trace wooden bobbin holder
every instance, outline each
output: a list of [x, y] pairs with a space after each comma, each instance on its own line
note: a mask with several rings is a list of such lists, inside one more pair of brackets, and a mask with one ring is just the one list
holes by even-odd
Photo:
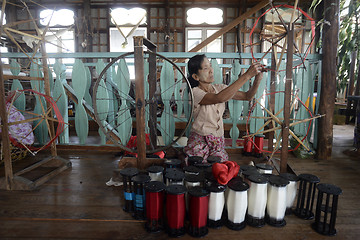
[[314, 215], [312, 211], [315, 195], [316, 186], [320, 181], [320, 180], [317, 176], [310, 174], [300, 174], [299, 177], [299, 182], [300, 180], [299, 186], [297, 202], [296, 207], [294, 211], [294, 214], [298, 217], [304, 219], [309, 220], [314, 218]]
[[315, 221], [312, 225], [312, 228], [317, 232], [323, 235], [331, 236], [336, 235], [337, 232], [335, 228], [336, 217], [337, 213], [338, 201], [338, 196], [342, 194], [341, 188], [331, 184], [324, 184], [322, 183], [317, 185], [318, 193], [317, 202], [316, 206]]
[[133, 212], [134, 210], [134, 206], [133, 202], [134, 198], [134, 193], [133, 184], [131, 180], [132, 177], [136, 176], [139, 172], [140, 171], [136, 168], [125, 168], [120, 170], [120, 174], [122, 177], [123, 181], [123, 185], [124, 197], [125, 203], [123, 209], [126, 212]]

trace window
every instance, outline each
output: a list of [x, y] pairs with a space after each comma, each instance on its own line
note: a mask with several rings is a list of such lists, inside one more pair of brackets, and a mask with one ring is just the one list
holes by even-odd
[[[0, 47], [0, 52], [3, 53], [7, 53], [8, 51], [7, 47], [3, 46], [3, 43], [2, 43]], [[4, 64], [9, 64], [9, 59], [7, 58], [1, 58], [1, 62]], [[1, 23], [6, 24], [6, 16], [4, 12], [3, 18], [3, 22]], [[1, 42], [4, 42], [5, 42], [5, 38], [1, 38]], [[1, 13], [2, 13], [0, 9], [0, 15], [1, 17]]]
[[[66, 9], [62, 9], [57, 11], [49, 10], [44, 10], [40, 12], [40, 24], [44, 26], [50, 25], [49, 28], [45, 35], [46, 42], [45, 46], [47, 53], [71, 53], [75, 51], [75, 45], [73, 25], [74, 23], [74, 15], [73, 11]], [[63, 58], [61, 63], [74, 63], [74, 58]], [[54, 64], [56, 59], [49, 59], [50, 64]]]
[[[116, 27], [110, 28], [110, 52], [134, 52], [134, 47], [133, 36], [147, 36], [147, 28], [142, 26], [146, 23], [146, 10], [139, 8], [126, 9], [124, 8], [119, 8], [111, 10], [111, 16], [112, 22]], [[125, 61], [127, 61], [131, 79], [135, 79], [134, 58], [129, 58]]]
[[146, 10], [145, 10], [141, 8], [133, 8], [129, 9], [121, 8], [118, 8], [111, 10], [111, 22], [116, 25], [121, 26], [130, 25], [134, 26], [142, 24], [145, 24], [146, 20]]
[[210, 8], [206, 9], [198, 8], [192, 8], [188, 10], [187, 11], [187, 22], [190, 24], [197, 25], [201, 24], [206, 23], [206, 24], [215, 25], [219, 24], [223, 22], [223, 10], [218, 8]]
[[[3, 53], [7, 53], [8, 51], [7, 47], [5, 47], [1, 46], [0, 48], [0, 52]], [[9, 64], [9, 59], [7, 58], [1, 58], [1, 62], [4, 64]]]
[[[219, 8], [210, 8], [206, 9], [198, 8], [192, 8], [187, 11], [187, 23], [190, 25], [201, 25], [199, 24], [216, 25], [223, 23], [223, 10]], [[193, 26], [195, 27], [190, 27], [186, 28], [186, 50], [188, 51], [192, 49], [196, 46], [219, 30], [221, 28], [213, 27], [197, 27]], [[203, 52], [222, 52], [222, 35], [200, 50]]]
[[[52, 28], [47, 31], [45, 39], [49, 42], [45, 43], [46, 52], [49, 53], [71, 53], [75, 52], [75, 47], [74, 32], [72, 29]], [[62, 63], [74, 63], [74, 58], [64, 58], [63, 60], [62, 58]], [[53, 64], [55, 63], [55, 59], [50, 59], [50, 63]]]
[[[212, 35], [220, 29], [221, 28], [187, 28], [186, 31], [186, 40], [187, 38], [186, 47], [187, 51], [191, 50], [193, 48]], [[221, 36], [216, 39], [200, 50], [203, 52], [222, 52], [222, 38]]]
[[[40, 12], [40, 23], [41, 25], [46, 26], [49, 24], [49, 27], [58, 26], [69, 26], [74, 24], [74, 12], [70, 10], [66, 9], [62, 9], [57, 11], [51, 10], [44, 10]], [[50, 21], [50, 25], [49, 22], [49, 20]]]

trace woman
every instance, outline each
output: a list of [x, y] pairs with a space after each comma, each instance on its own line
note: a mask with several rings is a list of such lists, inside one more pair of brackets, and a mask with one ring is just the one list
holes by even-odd
[[[225, 108], [225, 102], [231, 99], [238, 100], [251, 100], [255, 94], [257, 90], [262, 77], [263, 66], [259, 63], [252, 64], [245, 74], [241, 75], [236, 81], [229, 86], [222, 84], [213, 84], [214, 80], [213, 69], [208, 58], [204, 55], [196, 55], [189, 60], [188, 65], [188, 70], [189, 74], [188, 78], [193, 91], [194, 101], [193, 117], [194, 119], [188, 141], [184, 151], [187, 156], [199, 156], [203, 157], [205, 163], [208, 156], [216, 156], [221, 157], [222, 162], [228, 160], [228, 155], [225, 150], [225, 144], [223, 122], [222, 118]], [[255, 75], [255, 80], [248, 92], [238, 91], [244, 84]]]

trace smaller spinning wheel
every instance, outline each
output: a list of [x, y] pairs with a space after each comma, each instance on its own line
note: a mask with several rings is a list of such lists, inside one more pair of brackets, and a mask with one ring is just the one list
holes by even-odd
[[[65, 123], [55, 101], [49, 96], [34, 90], [29, 89], [27, 90], [18, 90], [10, 93], [7, 99], [6, 105], [9, 128], [9, 137], [12, 144], [17, 147], [24, 149], [34, 155], [40, 151], [49, 147], [54, 142], [64, 129]], [[35, 106], [33, 110], [30, 106], [16, 108], [16, 100], [21, 98], [25, 99], [25, 97], [30, 95], [35, 97]], [[54, 134], [50, 127], [55, 125], [57, 126]], [[56, 117], [52, 117], [51, 113], [55, 113]], [[35, 142], [38, 146], [36, 147], [32, 146]]]
[[[256, 135], [263, 134], [271, 132], [278, 132], [276, 139], [275, 147], [273, 152], [262, 150], [264, 152], [271, 153], [271, 158], [280, 148], [280, 143], [282, 142], [281, 135], [282, 137], [281, 131], [284, 124], [284, 118], [281, 117], [283, 112], [284, 108], [282, 108], [275, 113], [265, 107], [261, 100], [273, 94], [284, 94], [284, 91], [280, 91], [278, 92], [265, 94], [257, 99], [254, 99], [254, 102], [249, 112], [246, 125], [246, 131], [247, 135], [243, 138], [248, 138], [251, 142], [252, 137]], [[292, 94], [292, 98], [290, 110], [292, 113], [293, 118], [290, 118], [289, 131], [290, 135], [298, 142], [297, 146], [294, 148], [288, 150], [293, 151], [299, 148], [300, 144], [308, 151], [310, 151], [309, 147], [304, 144], [304, 141], [307, 137], [310, 131], [312, 121], [317, 118], [321, 117], [321, 115], [314, 116], [305, 103], [302, 102], [296, 94]], [[253, 118], [257, 118], [264, 119], [265, 123], [253, 133], [250, 133], [250, 120]], [[263, 117], [253, 116], [252, 117], [252, 113], [258, 105], [265, 113]], [[303, 137], [299, 138], [294, 132], [295, 127], [306, 129], [306, 133]], [[308, 118], [297, 118], [298, 114], [301, 110], [303, 108], [302, 110], [307, 112], [310, 117]], [[260, 150], [259, 147], [253, 142], [254, 147]], [[272, 123], [271, 127], [268, 126]]]
[[[295, 52], [293, 53], [301, 59], [300, 63], [294, 61], [293, 68], [295, 68], [303, 64], [310, 50], [315, 38], [315, 20], [309, 16], [306, 12], [299, 8], [298, 7], [285, 4], [280, 5], [272, 6], [261, 15], [257, 19], [253, 27], [250, 32], [249, 37], [251, 47], [251, 51], [253, 59], [257, 62], [261, 62], [265, 58], [267, 54], [273, 52], [275, 56], [275, 60], [278, 60], [276, 65], [277, 65], [276, 72], [279, 71], [279, 68], [283, 53], [286, 53], [286, 45], [289, 29], [288, 25], [289, 20], [295, 22], [302, 17], [306, 21], [310, 21], [311, 29], [311, 41], [306, 50], [304, 51], [298, 47], [295, 40], [293, 44]], [[269, 12], [273, 13], [272, 14], [272, 24], [267, 26], [261, 34], [261, 41], [271, 44], [263, 50], [263, 57], [260, 59], [255, 59], [254, 55], [253, 46], [257, 44], [252, 42], [252, 36], [259, 21], [262, 18]], [[290, 19], [285, 20], [281, 13], [282, 9], [293, 9]], [[297, 34], [304, 30], [306, 26], [298, 25], [294, 25], [294, 32]], [[277, 48], [281, 49], [281, 57], [278, 59], [277, 52]], [[301, 52], [305, 53], [302, 56]]]

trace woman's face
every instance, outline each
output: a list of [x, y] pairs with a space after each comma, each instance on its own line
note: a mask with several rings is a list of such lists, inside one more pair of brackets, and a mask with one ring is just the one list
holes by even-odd
[[193, 78], [197, 80], [201, 83], [210, 83], [214, 82], [213, 69], [209, 60], [207, 59], [209, 58], [204, 58], [204, 59], [201, 65], [201, 69], [199, 69], [197, 75], [196, 73], [197, 78]]

